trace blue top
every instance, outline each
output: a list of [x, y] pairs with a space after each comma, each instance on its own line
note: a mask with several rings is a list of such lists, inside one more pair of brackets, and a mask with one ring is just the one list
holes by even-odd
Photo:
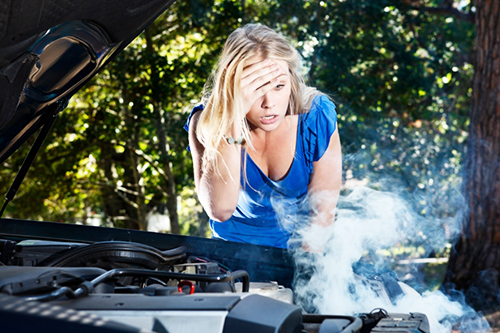
[[[298, 224], [307, 222], [309, 213], [307, 198], [308, 185], [313, 171], [313, 163], [319, 160], [327, 149], [332, 135], [336, 128], [337, 115], [335, 111], [335, 106], [325, 95], [314, 97], [309, 113], [299, 114], [295, 157], [286, 177], [279, 181], [273, 181], [267, 177], [247, 154], [242, 154], [242, 164], [246, 160], [246, 170], [248, 183], [246, 183], [242, 167], [241, 184], [237, 207], [231, 218], [224, 222], [210, 220], [210, 226], [212, 230], [212, 237], [232, 241], [284, 248], [288, 248], [290, 238]], [[188, 130], [192, 115], [204, 109], [201, 104], [193, 109], [184, 128]]]

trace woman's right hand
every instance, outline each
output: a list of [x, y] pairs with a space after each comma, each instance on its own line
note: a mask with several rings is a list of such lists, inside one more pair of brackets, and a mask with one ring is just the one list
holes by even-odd
[[250, 111], [253, 106], [259, 99], [270, 91], [276, 87], [273, 83], [277, 82], [279, 77], [284, 74], [283, 70], [276, 63], [269, 59], [260, 60], [255, 58], [248, 60], [249, 64], [244, 67], [240, 84], [241, 91], [243, 100], [243, 104], [245, 115]]

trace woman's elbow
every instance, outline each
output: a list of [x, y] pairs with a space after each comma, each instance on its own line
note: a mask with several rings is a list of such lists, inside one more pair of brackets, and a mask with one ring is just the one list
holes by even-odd
[[224, 195], [217, 195], [217, 193], [205, 191], [202, 191], [197, 193], [201, 203], [205, 211], [210, 218], [215, 221], [223, 222], [229, 220], [232, 216], [237, 207], [238, 199], [230, 196]]
[[228, 220], [232, 217], [233, 214], [235, 209], [219, 208], [217, 209], [211, 209], [211, 211], [207, 213], [212, 220], [220, 222], [224, 222]]

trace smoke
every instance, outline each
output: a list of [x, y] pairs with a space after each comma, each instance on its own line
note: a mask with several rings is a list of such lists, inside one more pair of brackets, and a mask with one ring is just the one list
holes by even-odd
[[[463, 301], [452, 300], [439, 291], [426, 291], [421, 295], [407, 285], [398, 282], [403, 292], [396, 298], [391, 298], [385, 290], [376, 290], [382, 283], [375, 278], [385, 274], [390, 277], [395, 275], [388, 268], [390, 263], [387, 258], [380, 254], [381, 250], [392, 247], [408, 238], [407, 234], [416, 234], [425, 225], [431, 225], [429, 221], [425, 224], [409, 203], [396, 194], [374, 190], [366, 187], [357, 187], [349, 195], [340, 197], [337, 207], [336, 220], [332, 226], [325, 228], [305, 223], [296, 230], [296, 236], [291, 241], [292, 247], [298, 248], [298, 240], [324, 248], [323, 253], [310, 253], [299, 250], [295, 251], [296, 271], [294, 286], [296, 299], [307, 312], [318, 312], [323, 314], [350, 315], [358, 313], [367, 313], [376, 308], [383, 308], [389, 312], [396, 313], [420, 312], [426, 314], [429, 320], [431, 332], [448, 332], [457, 327], [463, 331], [486, 332], [489, 327], [486, 321]], [[360, 263], [365, 263], [359, 273], [352, 268]], [[366, 258], [370, 259], [369, 265], [365, 264]]]

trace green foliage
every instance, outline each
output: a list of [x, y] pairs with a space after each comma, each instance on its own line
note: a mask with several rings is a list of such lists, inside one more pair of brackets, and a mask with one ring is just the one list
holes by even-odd
[[211, 232], [209, 226], [208, 217], [199, 203], [197, 199], [195, 191], [193, 187], [185, 187], [180, 193], [180, 197], [182, 204], [180, 210], [180, 220], [183, 222], [181, 228], [181, 233], [187, 235], [199, 237], [210, 237]]

